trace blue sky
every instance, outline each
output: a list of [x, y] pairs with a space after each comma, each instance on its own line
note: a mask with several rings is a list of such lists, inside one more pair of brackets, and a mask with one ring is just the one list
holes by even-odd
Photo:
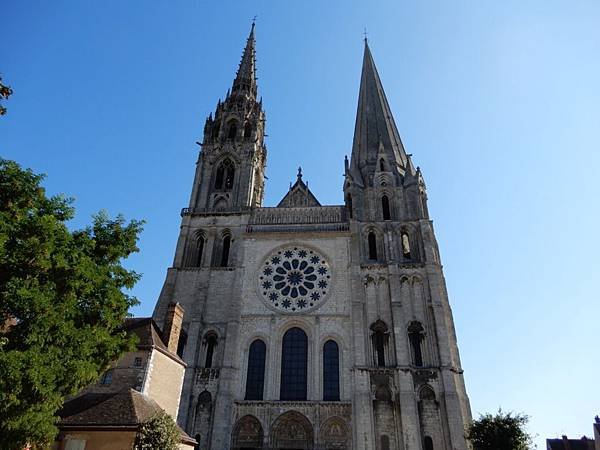
[[187, 206], [204, 120], [231, 84], [253, 16], [257, 15], [258, 85], [267, 114], [268, 178], [265, 205], [274, 205], [284, 195], [300, 164], [312, 190], [323, 204], [342, 203], [343, 157], [350, 153], [359, 83], [364, 27], [404, 144], [424, 173], [453, 309], [467, 386], [474, 415], [502, 408], [531, 414], [530, 428], [541, 450], [546, 437], [591, 435], [593, 416], [600, 413], [598, 338], [600, 254], [599, 224], [600, 124], [600, 3], [596, 1], [336, 1], [73, 1], [3, 1], [3, 22], [0, 31], [0, 71], [15, 93], [6, 104], [9, 115], [0, 118], [0, 155], [49, 175], [45, 184], [51, 193], [63, 192], [75, 197], [78, 215], [72, 226], [84, 226], [99, 208], [148, 221], [140, 242], [141, 252], [127, 263], [145, 275], [134, 291], [141, 301], [134, 314], [150, 315], [173, 255], [182, 207]]

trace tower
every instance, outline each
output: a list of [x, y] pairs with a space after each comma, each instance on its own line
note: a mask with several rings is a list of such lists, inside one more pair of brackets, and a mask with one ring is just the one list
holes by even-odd
[[217, 211], [248, 208], [262, 205], [264, 189], [264, 173], [266, 161], [266, 148], [264, 144], [264, 134], [265, 116], [262, 106], [262, 100], [257, 98], [254, 23], [253, 23], [235, 79], [223, 102], [219, 100], [214, 115], [210, 114], [205, 123], [202, 149], [197, 165], [196, 174], [189, 207], [192, 210]]
[[254, 28], [253, 24], [232, 89], [206, 122], [189, 207], [182, 210], [182, 223], [174, 259], [153, 314], [156, 323], [164, 323], [169, 304], [177, 302], [186, 310], [177, 351], [187, 364], [178, 414], [179, 425], [198, 440], [200, 449], [266, 449], [467, 450], [463, 431], [470, 415], [449, 302], [433, 228], [428, 216], [425, 184], [420, 169], [415, 168], [402, 143], [366, 40], [351, 158], [345, 160], [344, 205], [321, 205], [299, 168], [296, 181], [276, 207], [262, 207], [266, 155], [262, 103], [257, 98]]

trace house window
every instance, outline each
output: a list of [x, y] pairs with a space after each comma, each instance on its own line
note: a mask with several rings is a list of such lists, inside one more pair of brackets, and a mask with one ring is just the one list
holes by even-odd
[[330, 340], [324, 344], [323, 351], [323, 401], [340, 401], [339, 371], [339, 348], [337, 342]]
[[381, 199], [383, 219], [386, 220], [390, 220], [391, 218], [389, 200], [387, 196], [383, 195]]
[[307, 336], [304, 331], [296, 327], [287, 331], [283, 337], [282, 348], [281, 373], [280, 399], [301, 401], [307, 399], [307, 377], [308, 343]]
[[84, 450], [86, 446], [86, 440], [84, 439], [75, 438], [67, 437], [65, 441], [65, 444], [64, 449], [67, 450]]
[[113, 376], [113, 369], [108, 369], [102, 376], [100, 382], [101, 385], [110, 385], [112, 384]]
[[262, 340], [256, 339], [250, 346], [249, 351], [247, 375], [246, 386], [245, 400], [262, 400], [263, 396], [265, 369], [266, 345]]
[[134, 362], [134, 367], [141, 367], [142, 365], [142, 358], [140, 357], [135, 357]]

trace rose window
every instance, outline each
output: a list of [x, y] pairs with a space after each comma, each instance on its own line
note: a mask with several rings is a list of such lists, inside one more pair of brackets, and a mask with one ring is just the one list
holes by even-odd
[[269, 306], [285, 312], [303, 312], [317, 307], [322, 304], [329, 290], [331, 277], [330, 267], [325, 257], [315, 250], [296, 246], [283, 248], [275, 252], [265, 259], [260, 269], [258, 289]]

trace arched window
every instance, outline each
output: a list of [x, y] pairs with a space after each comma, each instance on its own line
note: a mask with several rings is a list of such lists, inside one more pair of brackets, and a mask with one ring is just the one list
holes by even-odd
[[263, 398], [265, 368], [266, 350], [266, 345], [261, 339], [256, 339], [250, 346], [249, 350], [247, 374], [245, 400], [262, 400]]
[[235, 173], [235, 168], [233, 163], [228, 157], [219, 165], [216, 172], [215, 181], [215, 186], [214, 184], [216, 190], [227, 190], [225, 191], [232, 190]]
[[382, 207], [383, 219], [386, 220], [390, 220], [391, 218], [389, 200], [387, 196], [383, 195], [381, 199]]
[[388, 327], [383, 321], [379, 320], [370, 326], [373, 333], [372, 336], [372, 342], [374, 354], [374, 362], [376, 366], [382, 367], [386, 367], [385, 354], [385, 347], [387, 340]]
[[290, 400], [301, 401], [307, 399], [307, 371], [308, 341], [307, 336], [304, 331], [296, 327], [287, 331], [283, 337], [282, 348], [281, 373], [280, 400]]
[[201, 267], [203, 251], [204, 249], [205, 240], [203, 236], [199, 235], [197, 239], [195, 268], [196, 267]]
[[226, 267], [228, 266], [231, 241], [231, 236], [227, 235], [223, 236], [222, 244], [220, 266], [221, 267]]
[[244, 138], [246, 139], [250, 139], [252, 135], [252, 126], [250, 122], [247, 122], [245, 126], [244, 133]]
[[323, 401], [340, 401], [339, 373], [339, 348], [337, 343], [333, 340], [329, 340], [324, 344], [323, 351]]
[[424, 337], [424, 330], [422, 326], [419, 322], [414, 321], [409, 325], [408, 332], [409, 340], [411, 348], [412, 358], [414, 366], [423, 366], [423, 359], [422, 352], [421, 343]]
[[204, 368], [211, 368], [213, 364], [214, 351], [217, 344], [217, 337], [215, 333], [210, 333], [205, 336], [206, 353], [205, 364]]
[[424, 450], [434, 450], [433, 441], [431, 437], [429, 436], [425, 436], [424, 439]]
[[383, 158], [381, 158], [379, 162], [380, 166], [380, 171], [384, 171], [386, 170], [385, 167], [385, 162]]
[[237, 125], [235, 121], [231, 121], [229, 124], [228, 135], [228, 139], [232, 140], [236, 138], [237, 134]]
[[377, 252], [377, 241], [375, 233], [371, 230], [368, 234], [368, 243], [369, 259], [372, 260], [376, 260], [378, 259]]
[[408, 233], [406, 231], [402, 231], [401, 235], [402, 249], [403, 256], [407, 259], [411, 259], [411, 254], [410, 241]]

